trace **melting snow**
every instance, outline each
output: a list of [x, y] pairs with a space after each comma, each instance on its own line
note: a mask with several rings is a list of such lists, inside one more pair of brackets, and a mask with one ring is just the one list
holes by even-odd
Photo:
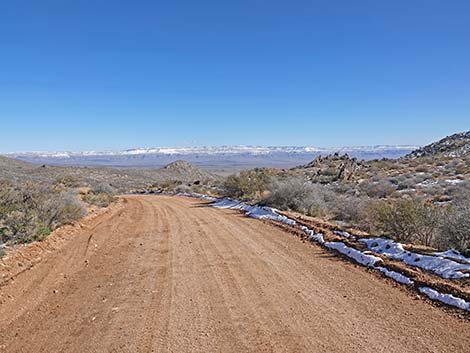
[[347, 232], [338, 230], [336, 230], [335, 229], [334, 234], [353, 240], [357, 239], [356, 238], [355, 236]]
[[328, 248], [336, 250], [345, 255], [353, 259], [357, 262], [364, 265], [369, 267], [373, 267], [377, 262], [382, 262], [382, 260], [378, 257], [364, 253], [351, 247], [346, 246], [343, 242], [327, 242], [323, 244]]
[[179, 193], [175, 195], [178, 196], [180, 196], [196, 198], [205, 200], [210, 201], [217, 201], [218, 199], [214, 197], [209, 196], [201, 194], [193, 193]]
[[470, 311], [470, 302], [467, 302], [463, 299], [454, 296], [450, 294], [444, 294], [437, 291], [431, 288], [427, 287], [420, 287], [419, 290], [422, 293], [427, 295], [430, 299], [439, 301], [449, 305], [454, 306], [467, 311]]
[[385, 267], [375, 267], [387, 276], [402, 284], [411, 285], [414, 283], [411, 279], [404, 275], [400, 273], [386, 269]]
[[325, 242], [322, 233], [316, 233], [312, 230], [305, 226], [301, 226], [301, 229], [307, 234], [307, 238], [309, 241], [313, 241], [318, 242], [321, 244], [324, 244]]
[[285, 216], [278, 214], [276, 209], [267, 207], [252, 206], [246, 203], [233, 200], [229, 199], [220, 199], [211, 205], [212, 206], [218, 208], [231, 209], [235, 209], [245, 211], [247, 216], [258, 219], [268, 219], [280, 222], [291, 225], [295, 225], [297, 223], [295, 221]]
[[376, 238], [372, 238], [370, 239], [360, 239], [359, 241], [366, 243], [368, 248], [380, 254], [382, 254], [390, 258], [402, 261], [409, 265], [421, 268], [432, 272], [444, 278], [451, 279], [470, 277], [470, 274], [461, 271], [470, 271], [470, 264], [462, 264], [440, 256], [424, 255], [419, 254], [405, 250], [401, 244], [388, 239]]
[[470, 264], [470, 258], [468, 258], [462, 255], [456, 250], [450, 250], [446, 251], [440, 252], [435, 252], [434, 255], [438, 256], [442, 256], [442, 257], [451, 259], [456, 260]]

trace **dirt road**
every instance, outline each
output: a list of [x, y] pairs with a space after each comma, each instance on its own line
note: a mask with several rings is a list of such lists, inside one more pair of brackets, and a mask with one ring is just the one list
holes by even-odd
[[46, 256], [43, 261], [0, 289], [0, 352], [331, 352], [468, 352], [470, 341], [470, 324], [411, 296], [401, 289], [353, 264], [342, 261], [314, 245], [305, 244], [274, 226], [243, 216], [233, 211], [213, 209], [196, 200], [158, 196], [128, 196], [122, 207], [103, 216], [66, 243], [60, 250]]

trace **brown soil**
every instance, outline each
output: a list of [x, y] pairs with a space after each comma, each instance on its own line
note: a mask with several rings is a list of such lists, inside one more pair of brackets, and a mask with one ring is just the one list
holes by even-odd
[[5, 283], [0, 289], [0, 351], [13, 352], [329, 352], [466, 352], [470, 341], [470, 324], [412, 296], [360, 267], [342, 260], [316, 246], [306, 246], [277, 227], [245, 217], [236, 212], [213, 209], [196, 200], [158, 196], [127, 196], [122, 205], [92, 220], [59, 248], [43, 254], [42, 260]]

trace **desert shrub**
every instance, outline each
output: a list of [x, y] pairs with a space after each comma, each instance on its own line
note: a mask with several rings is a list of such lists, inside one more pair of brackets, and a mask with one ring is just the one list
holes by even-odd
[[470, 255], [470, 207], [454, 207], [448, 211], [440, 229], [439, 244], [441, 248], [447, 249], [452, 248], [458, 250], [467, 255]]
[[37, 206], [38, 212], [38, 219], [42, 227], [42, 233], [46, 232], [47, 229], [52, 230], [58, 227], [71, 222], [83, 216], [85, 212], [83, 208], [72, 193], [63, 192], [61, 193], [57, 193], [47, 198]]
[[166, 180], [154, 183], [151, 186], [152, 189], [156, 189], [161, 191], [170, 192], [176, 192], [177, 189], [185, 186], [187, 185], [183, 183], [183, 181], [175, 179], [170, 179]]
[[470, 202], [470, 180], [467, 180], [455, 185], [449, 185], [445, 187], [445, 193], [454, 199], [456, 204], [459, 206]]
[[74, 176], [70, 175], [65, 175], [67, 176], [62, 176], [56, 179], [56, 185], [61, 185], [67, 187], [78, 187], [82, 184], [81, 183], [80, 179]]
[[369, 197], [380, 198], [385, 198], [391, 194], [396, 191], [397, 187], [388, 180], [386, 179], [382, 179], [376, 182], [365, 182], [360, 185], [360, 187]]
[[346, 195], [353, 196], [358, 194], [357, 185], [353, 183], [347, 182], [342, 182], [331, 186], [333, 187], [330, 189], [338, 194], [342, 194]]
[[11, 183], [0, 183], [0, 237], [2, 242], [12, 241], [19, 242], [27, 242], [42, 239], [59, 226], [72, 222], [82, 216], [84, 212], [82, 208], [73, 195], [65, 192], [56, 192], [52, 186], [41, 186], [37, 184], [29, 183], [19, 185], [15, 185]]
[[363, 227], [364, 222], [363, 222], [366, 216], [368, 206], [371, 201], [368, 197], [361, 197], [342, 195], [337, 195], [333, 202], [329, 203], [328, 207], [333, 214], [335, 219], [339, 220]]
[[115, 193], [115, 189], [110, 185], [106, 183], [99, 183], [91, 188], [91, 192], [96, 193], [102, 193], [113, 194]]
[[328, 201], [332, 193], [327, 187], [319, 184], [313, 184], [297, 178], [292, 178], [285, 180], [277, 180], [270, 184], [270, 195], [265, 201], [268, 205], [284, 210], [291, 210], [301, 212], [309, 215], [316, 216], [318, 215], [326, 209]]
[[183, 185], [179, 185], [173, 190], [177, 193], [189, 193], [193, 192], [192, 188], [189, 186], [185, 184], [181, 184]]
[[438, 207], [424, 201], [416, 199], [402, 199], [387, 202], [383, 202], [381, 206], [376, 209], [374, 220], [375, 222], [374, 227], [396, 240], [402, 242], [415, 242], [426, 245], [431, 245], [440, 226], [441, 216]]
[[82, 197], [82, 200], [91, 205], [94, 205], [100, 207], [106, 207], [108, 206], [116, 200], [116, 198], [112, 195], [105, 193], [88, 193]]
[[337, 176], [339, 172], [338, 168], [334, 167], [335, 166], [331, 166], [321, 171], [321, 174], [325, 176], [335, 177]]
[[232, 175], [228, 176], [223, 185], [223, 190], [224, 196], [245, 200], [260, 199], [268, 188], [270, 181], [270, 177], [264, 170], [258, 169], [248, 171], [243, 171], [236, 175]]
[[107, 207], [112, 203], [116, 201], [116, 197], [114, 195], [114, 189], [108, 184], [102, 183], [95, 186], [86, 194], [82, 196], [82, 200], [89, 204], [94, 205], [100, 207]]
[[462, 252], [470, 256], [470, 181], [467, 181], [460, 184], [453, 189], [453, 204], [448, 208], [440, 228], [439, 247], [446, 249], [453, 248]]
[[430, 166], [426, 165], [421, 165], [417, 167], [416, 167], [415, 171], [421, 173], [428, 173], [430, 170]]

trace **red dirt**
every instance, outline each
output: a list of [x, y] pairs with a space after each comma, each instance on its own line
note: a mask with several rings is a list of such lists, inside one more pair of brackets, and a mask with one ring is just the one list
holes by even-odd
[[19, 274], [0, 288], [0, 351], [9, 352], [399, 352], [467, 352], [470, 339], [470, 327], [468, 323], [408, 294], [360, 267], [339, 259], [316, 246], [306, 246], [277, 227], [245, 217], [233, 211], [214, 209], [197, 200], [159, 196], [128, 196], [121, 207], [117, 207], [91, 221], [60, 247], [44, 254], [42, 260], [30, 269]]

